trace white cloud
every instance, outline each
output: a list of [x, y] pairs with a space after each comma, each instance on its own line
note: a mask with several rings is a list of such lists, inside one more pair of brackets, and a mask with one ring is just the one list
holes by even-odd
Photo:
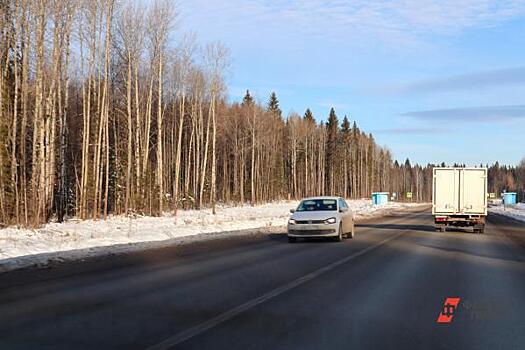
[[191, 16], [202, 16], [202, 12], [208, 25], [216, 24], [241, 36], [255, 35], [259, 32], [275, 29], [283, 35], [307, 35], [338, 40], [348, 40], [358, 38], [365, 33], [368, 39], [372, 36], [380, 40], [400, 42], [413, 42], [421, 35], [430, 34], [449, 35], [473, 28], [490, 27], [525, 13], [525, 0], [403, 0], [397, 1], [381, 0], [377, 1], [357, 0], [352, 1], [334, 0], [323, 1], [319, 0], [291, 0], [287, 1], [265, 0], [235, 0], [223, 1], [193, 0], [183, 4], [191, 20]]
[[525, 66], [504, 68], [473, 72], [457, 75], [425, 79], [409, 83], [386, 86], [379, 87], [374, 91], [389, 95], [417, 94], [457, 91], [462, 90], [471, 91], [485, 88], [525, 86]]
[[401, 115], [423, 121], [437, 121], [441, 122], [448, 121], [458, 121], [496, 124], [525, 119], [525, 105], [505, 105], [501, 106], [490, 106], [468, 107], [431, 110], [406, 112]]

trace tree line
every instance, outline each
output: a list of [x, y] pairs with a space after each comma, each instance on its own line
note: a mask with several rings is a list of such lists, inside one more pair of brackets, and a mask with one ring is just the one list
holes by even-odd
[[302, 115], [294, 113], [283, 117], [276, 94], [272, 92], [267, 102], [256, 101], [248, 90], [242, 102], [228, 102], [225, 79], [230, 63], [228, 48], [218, 42], [200, 45], [192, 35], [180, 35], [175, 29], [178, 19], [175, 4], [168, 0], [118, 2], [113, 0], [5, 0], [0, 3], [0, 136], [4, 141], [0, 153], [0, 222], [4, 225], [38, 225], [56, 217], [59, 222], [66, 217], [105, 218], [110, 214], [161, 215], [169, 210], [175, 214], [180, 209], [211, 207], [215, 213], [216, 203], [254, 203], [315, 195], [340, 195], [349, 198], [369, 197], [371, 191], [397, 192], [400, 199], [406, 199], [405, 192], [413, 192], [413, 201], [430, 201], [432, 165], [411, 165], [409, 159], [399, 165], [387, 148], [379, 146], [372, 135], [366, 133], [345, 116], [341, 119], [331, 110], [326, 122], [318, 122], [309, 109]]
[[498, 162], [488, 167], [489, 191], [496, 194], [498, 198], [503, 191], [510, 192], [516, 192], [519, 200], [525, 203], [525, 158], [523, 158], [517, 166], [500, 165]]

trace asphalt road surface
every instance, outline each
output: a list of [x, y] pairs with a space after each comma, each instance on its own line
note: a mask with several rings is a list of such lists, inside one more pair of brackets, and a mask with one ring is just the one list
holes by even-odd
[[[283, 234], [249, 236], [216, 240], [128, 255], [61, 264], [44, 269], [31, 268], [0, 275], [0, 349], [360, 349], [525, 349], [525, 225], [499, 216], [491, 216], [484, 235], [459, 230], [443, 233], [434, 232], [431, 215], [427, 212], [398, 213], [358, 224], [355, 238], [340, 243], [320, 241], [289, 244]], [[456, 308], [443, 308], [446, 297], [461, 298]], [[452, 317], [451, 323], [436, 323], [441, 311]]]

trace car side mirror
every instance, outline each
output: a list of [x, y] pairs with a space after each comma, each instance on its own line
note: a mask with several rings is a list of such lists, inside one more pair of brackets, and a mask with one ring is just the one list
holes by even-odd
[[293, 213], [297, 210], [293, 209], [290, 209], [290, 213], [294, 214]]

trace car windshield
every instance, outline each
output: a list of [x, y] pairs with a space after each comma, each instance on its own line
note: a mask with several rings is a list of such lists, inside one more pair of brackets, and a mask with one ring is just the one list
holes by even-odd
[[303, 200], [299, 205], [297, 209], [298, 212], [307, 211], [333, 211], [337, 210], [337, 201], [334, 199], [316, 199], [312, 200]]

